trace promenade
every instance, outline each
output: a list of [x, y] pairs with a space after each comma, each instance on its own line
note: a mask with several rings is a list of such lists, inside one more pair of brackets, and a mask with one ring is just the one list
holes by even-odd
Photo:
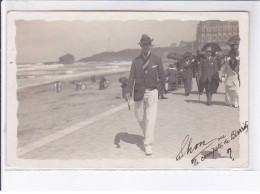
[[[72, 159], [141, 159], [146, 157], [142, 143], [143, 136], [140, 128], [134, 115], [134, 107], [132, 104], [130, 112], [127, 108], [127, 105], [123, 99], [118, 99], [118, 104], [97, 114], [49, 134], [43, 136], [32, 142], [23, 140], [27, 136], [17, 138], [24, 142], [18, 148], [18, 153], [19, 157], [29, 159], [59, 159], [63, 160]], [[190, 96], [185, 96], [183, 88], [166, 95], [167, 100], [159, 100], [158, 109], [158, 113], [155, 131], [155, 139], [153, 149], [153, 155], [149, 156], [151, 158], [175, 158], [178, 154], [184, 138], [188, 134], [194, 144], [201, 141], [208, 141], [224, 134], [230, 138], [231, 131], [240, 128], [239, 117], [239, 109], [229, 107], [224, 104], [224, 85], [221, 83], [217, 94], [213, 95], [213, 106], [206, 106], [206, 94], [201, 95], [199, 100], [195, 79], [193, 81], [193, 90]], [[233, 155], [239, 156], [239, 145], [237, 140], [232, 148]], [[224, 152], [215, 157], [227, 157]]]

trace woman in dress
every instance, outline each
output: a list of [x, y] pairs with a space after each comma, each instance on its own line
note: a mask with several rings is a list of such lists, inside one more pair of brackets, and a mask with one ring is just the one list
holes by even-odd
[[240, 85], [239, 74], [239, 66], [240, 62], [238, 59], [238, 52], [235, 50], [231, 50], [229, 56], [230, 54], [230, 58], [224, 63], [225, 64], [221, 67], [219, 75], [221, 80], [224, 81], [225, 79], [226, 90], [225, 99], [225, 103], [231, 106], [238, 107], [239, 107], [239, 89]]
[[168, 81], [167, 80], [168, 84], [168, 91], [171, 92], [175, 89], [176, 91], [178, 88], [178, 74], [177, 69], [175, 64], [170, 64], [168, 69], [166, 69], [166, 78]]

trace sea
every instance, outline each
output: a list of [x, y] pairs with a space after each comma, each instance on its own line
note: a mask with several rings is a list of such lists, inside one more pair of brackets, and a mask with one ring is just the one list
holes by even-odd
[[27, 64], [17, 64], [17, 72], [16, 77], [17, 79], [18, 89], [29, 87], [57, 81], [60, 81], [72, 78], [82, 77], [86, 76], [87, 77], [94, 75], [110, 74], [122, 72], [126, 72], [130, 70], [131, 61], [115, 61], [111, 62], [78, 62], [71, 64], [65, 64], [57, 63], [48, 65], [43, 63]]

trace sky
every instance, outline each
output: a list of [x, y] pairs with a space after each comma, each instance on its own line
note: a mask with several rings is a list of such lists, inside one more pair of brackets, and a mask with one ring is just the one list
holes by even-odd
[[34, 20], [28, 21], [19, 19], [15, 21], [16, 31], [16, 37], [15, 39], [17, 52], [16, 63], [34, 63], [43, 62], [58, 61], [59, 57], [69, 53], [73, 55], [76, 60], [107, 51], [119, 51], [125, 49], [130, 49], [139, 48], [138, 43], [142, 34], [147, 34], [154, 39], [153, 44], [157, 47], [166, 47], [171, 45], [171, 43], [178, 43], [181, 41], [192, 41], [196, 40], [196, 33], [198, 21], [162, 20], [164, 21], [151, 20], [141, 21], [135, 20], [121, 21], [117, 20], [101, 21], [96, 20], [88, 21], [72, 20], [74, 21], [54, 21]]

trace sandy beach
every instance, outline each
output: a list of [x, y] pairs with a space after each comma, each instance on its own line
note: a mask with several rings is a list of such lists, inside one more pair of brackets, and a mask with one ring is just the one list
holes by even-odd
[[[89, 75], [83, 78], [81, 76], [76, 79], [69, 78], [62, 81], [62, 93], [54, 93], [54, 84], [52, 83], [43, 84], [24, 88], [18, 90], [17, 95], [19, 104], [18, 111], [18, 118], [19, 122], [18, 127], [18, 147], [23, 146], [27, 143], [36, 141], [40, 138], [72, 125], [78, 122], [100, 113], [125, 102], [121, 97], [121, 87], [119, 81], [118, 81], [120, 77], [124, 76], [128, 77], [128, 73], [119, 72], [111, 74], [108, 70], [105, 74], [100, 72], [96, 83], [91, 84]], [[104, 75], [110, 83], [110, 86], [104, 90], [99, 90], [99, 79], [101, 75]], [[87, 81], [89, 89], [84, 90], [75, 90], [75, 81]]]

